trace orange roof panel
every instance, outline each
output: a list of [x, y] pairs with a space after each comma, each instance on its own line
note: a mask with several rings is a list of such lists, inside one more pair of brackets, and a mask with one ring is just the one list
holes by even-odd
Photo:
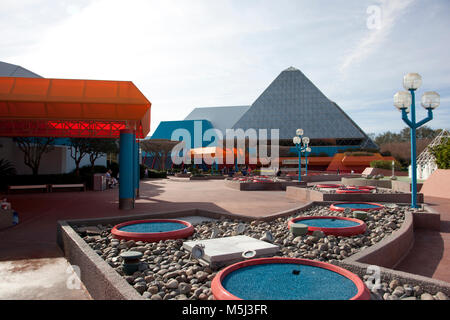
[[[17, 123], [21, 121], [40, 121], [40, 126], [30, 126], [36, 128], [45, 126], [44, 120], [62, 120], [67, 121], [72, 120], [77, 123], [81, 121], [94, 122], [111, 121], [115, 123], [114, 128], [124, 127], [116, 125], [121, 123], [128, 128], [134, 129], [140, 132], [140, 137], [144, 138], [150, 131], [150, 115], [151, 103], [147, 99], [131, 81], [76, 80], [71, 79], [20, 78], [16, 77], [1, 77], [0, 82], [0, 124], [6, 124], [0, 126], [0, 135], [14, 136], [13, 127], [24, 127]], [[36, 132], [37, 128], [30, 135], [42, 136], [44, 132]], [[24, 134], [23, 128], [20, 134]], [[9, 131], [4, 130], [7, 126]], [[10, 121], [7, 125], [5, 121]], [[114, 135], [118, 135], [117, 131]]]

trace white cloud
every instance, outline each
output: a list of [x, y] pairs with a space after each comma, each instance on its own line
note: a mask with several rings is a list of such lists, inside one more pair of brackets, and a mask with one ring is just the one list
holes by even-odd
[[415, 0], [379, 0], [378, 4], [381, 13], [380, 28], [368, 29], [364, 37], [360, 39], [356, 45], [345, 57], [339, 68], [340, 72], [344, 74], [353, 64], [361, 61], [378, 49], [388, 37], [391, 30], [394, 26], [397, 20]]
[[[408, 22], [418, 26], [415, 36], [424, 46], [399, 42], [398, 29], [411, 27], [401, 19], [403, 13], [420, 10], [413, 0], [399, 1], [349, 0], [333, 2], [322, 0], [310, 1], [284, 0], [276, 1], [142, 0], [55, 1], [51, 0], [1, 0], [0, 5], [0, 60], [21, 65], [45, 77], [123, 80], [132, 80], [153, 104], [151, 130], [155, 130], [160, 121], [182, 119], [195, 107], [251, 104], [280, 72], [291, 65], [300, 69], [331, 99], [355, 116], [355, 121], [364, 129], [367, 122], [358, 110], [380, 111], [393, 109], [391, 99], [396, 90], [400, 90], [403, 73], [413, 71], [421, 73], [424, 78], [424, 90], [437, 90], [443, 99], [450, 95], [446, 87], [450, 73], [445, 54], [448, 49], [448, 22], [444, 19], [446, 6], [439, 2], [427, 6], [423, 12], [428, 15], [426, 22], [408, 16]], [[366, 7], [375, 3], [382, 8], [382, 30], [366, 30]], [[373, 125], [383, 128], [384, 122], [379, 121]], [[437, 17], [441, 19], [441, 24], [434, 23]], [[432, 41], [426, 42], [432, 34]]]

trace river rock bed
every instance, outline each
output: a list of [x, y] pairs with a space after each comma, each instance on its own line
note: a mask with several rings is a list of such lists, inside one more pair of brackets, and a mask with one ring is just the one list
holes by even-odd
[[[382, 188], [378, 187], [375, 189], [371, 190], [371, 193], [384, 194], [398, 194], [403, 193], [403, 192], [386, 188]], [[319, 188], [314, 185], [315, 186], [308, 186], [307, 189], [318, 191], [325, 194], [336, 194], [336, 189], [332, 188]]]
[[[112, 225], [97, 225], [93, 231], [83, 226], [75, 227], [75, 229], [98, 255], [99, 255], [112, 267], [145, 298], [153, 300], [212, 300], [211, 281], [218, 272], [206, 266], [201, 265], [198, 261], [190, 257], [190, 253], [182, 248], [183, 240], [168, 240], [155, 243], [136, 242], [132, 240], [127, 241], [114, 239], [111, 234]], [[218, 238], [237, 235], [237, 227], [240, 223], [245, 225], [245, 231], [241, 234], [263, 240], [266, 232], [270, 231], [273, 236], [273, 242], [281, 247], [277, 256], [311, 259], [328, 262], [335, 260], [342, 260], [380, 241], [402, 226], [406, 211], [413, 210], [406, 206], [393, 205], [382, 209], [370, 212], [369, 217], [366, 221], [367, 231], [363, 234], [351, 237], [327, 236], [320, 232], [309, 235], [295, 237], [288, 230], [287, 223], [291, 218], [299, 216], [352, 216], [351, 213], [331, 211], [328, 206], [321, 206], [317, 205], [289, 217], [279, 218], [269, 222], [256, 221], [248, 222], [226, 219], [204, 222], [196, 225], [194, 234], [186, 240], [194, 240], [209, 239], [214, 228]], [[446, 297], [441, 293], [433, 293], [434, 296], [408, 284], [399, 284], [395, 287], [383, 282], [381, 288], [372, 293], [372, 298], [388, 300], [399, 299], [422, 299], [433, 298], [440, 299]], [[124, 274], [121, 264], [123, 259], [118, 254], [129, 250], [142, 252], [143, 256], [139, 271], [131, 275]], [[414, 289], [411, 294], [409, 287]], [[401, 285], [404, 290], [397, 288]]]

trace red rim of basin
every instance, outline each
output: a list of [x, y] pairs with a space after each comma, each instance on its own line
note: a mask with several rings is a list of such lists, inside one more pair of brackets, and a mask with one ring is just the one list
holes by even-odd
[[316, 230], [320, 230], [326, 235], [344, 236], [345, 237], [352, 236], [364, 233], [367, 227], [364, 221], [358, 219], [346, 217], [330, 216], [306, 216], [302, 217], [293, 218], [288, 221], [288, 228], [290, 228], [291, 224], [298, 222], [296, 221], [315, 219], [331, 219], [351, 221], [359, 224], [358, 225], [349, 227], [333, 228], [308, 226], [308, 232], [309, 234]]
[[371, 193], [371, 191], [367, 189], [339, 189], [335, 191], [337, 192], [335, 193], [340, 194], [347, 194], [364, 193]]
[[211, 289], [215, 300], [244, 300], [228, 292], [222, 285], [223, 279], [229, 274], [234, 271], [244, 267], [261, 264], [284, 263], [300, 264], [323, 268], [337, 273], [347, 278], [353, 282], [358, 290], [356, 295], [349, 299], [352, 300], [370, 300], [370, 295], [369, 291], [361, 279], [355, 274], [345, 269], [328, 263], [312, 260], [296, 258], [280, 257], [273, 257], [271, 258], [264, 258], [252, 259], [236, 263], [227, 267], [219, 272], [214, 278], [211, 284]]
[[343, 185], [333, 184], [317, 184], [316, 187], [321, 188], [338, 188], [342, 186]]
[[[177, 239], [186, 238], [193, 234], [195, 228], [189, 222], [181, 220], [169, 219], [148, 219], [144, 220], [137, 220], [129, 221], [115, 225], [110, 232], [113, 234], [114, 238], [119, 239], [149, 242], [157, 242], [161, 240]], [[147, 233], [129, 232], [118, 230], [122, 227], [129, 225], [143, 223], [153, 223], [157, 222], [169, 222], [182, 224], [187, 227], [177, 230], [162, 232]]]
[[360, 186], [357, 188], [362, 189], [373, 190], [377, 188], [373, 186]]
[[349, 208], [353, 211], [366, 211], [379, 210], [383, 208], [384, 208], [384, 206], [378, 203], [364, 202], [335, 202], [330, 205], [330, 210], [337, 211], [343, 211], [346, 209], [345, 208], [337, 206], [337, 205], [342, 204], [367, 204], [372, 205], [377, 207], [371, 208]]

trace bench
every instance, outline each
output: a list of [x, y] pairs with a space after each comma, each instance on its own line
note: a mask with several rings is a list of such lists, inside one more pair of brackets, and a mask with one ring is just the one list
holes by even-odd
[[49, 185], [49, 189], [52, 193], [53, 189], [71, 188], [82, 188], [84, 192], [86, 189], [85, 184], [81, 183], [77, 184], [51, 184]]
[[47, 193], [48, 189], [48, 185], [44, 184], [46, 185], [14, 185], [8, 186], [8, 193], [9, 193], [13, 190], [22, 190], [39, 189], [44, 189]]

